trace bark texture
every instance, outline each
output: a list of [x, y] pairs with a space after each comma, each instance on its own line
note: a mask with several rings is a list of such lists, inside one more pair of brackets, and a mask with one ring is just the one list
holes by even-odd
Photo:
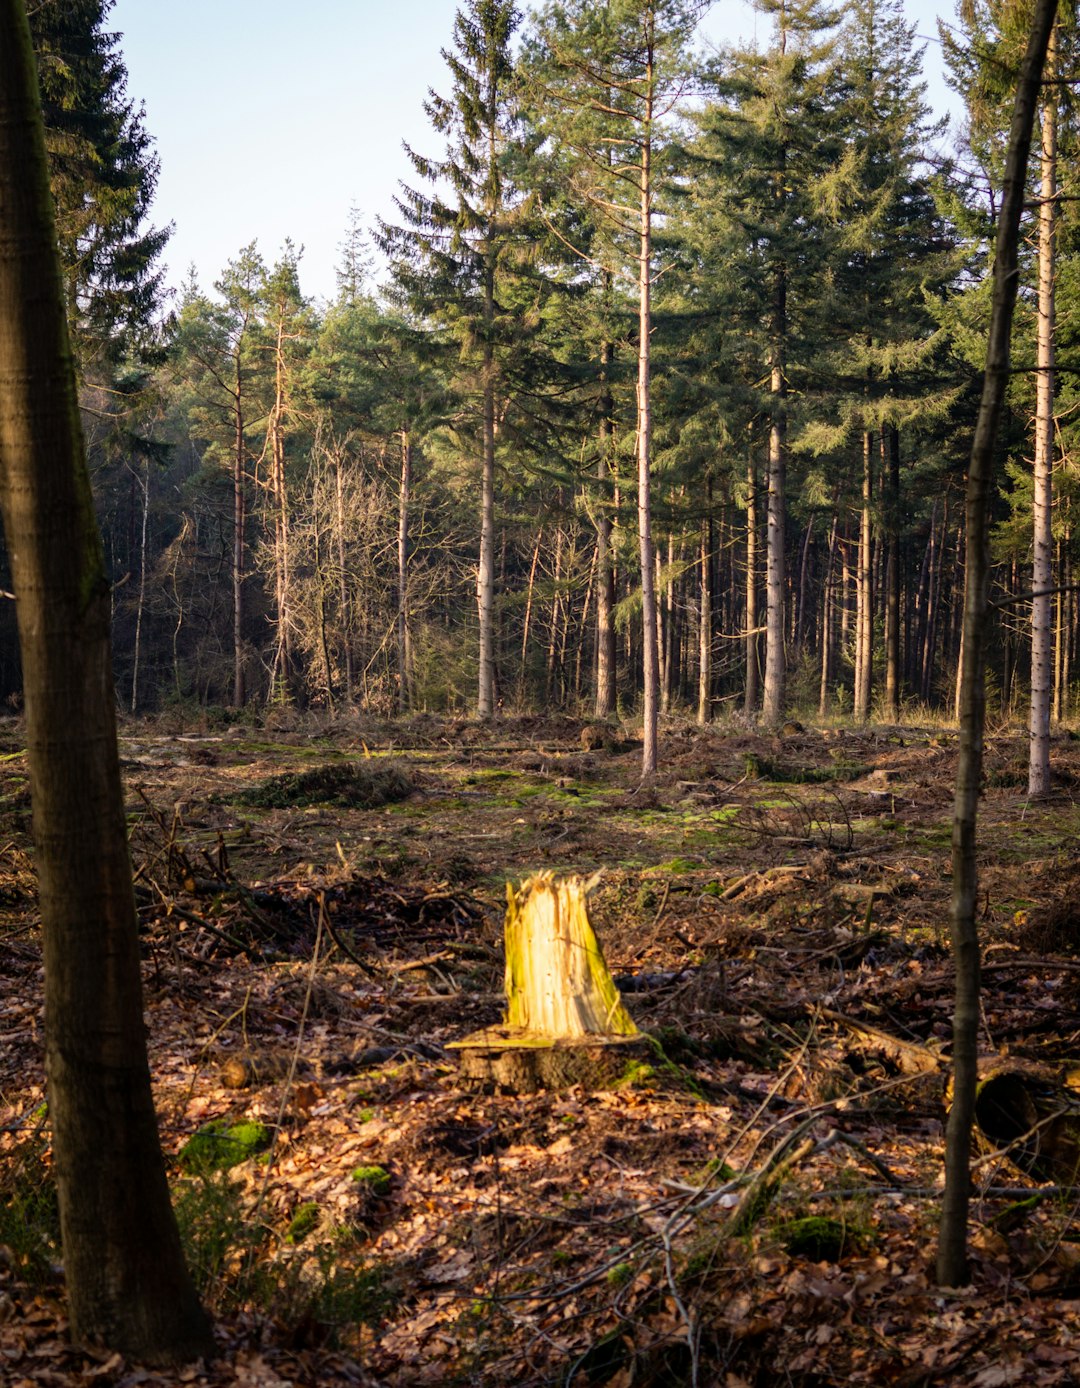
[[117, 750], [109, 631], [110, 597], [84, 456], [72, 358], [66, 326], [35, 73], [23, 0], [0, 0], [0, 499], [13, 576], [21, 641], [35, 840], [46, 966], [46, 1069], [72, 1335], [80, 1342], [100, 1342], [140, 1359], [171, 1364], [212, 1352], [210, 1329], [184, 1266], [161, 1156], [145, 1046], [137, 931]]
[[951, 1286], [964, 1284], [968, 1279], [967, 1228], [970, 1189], [970, 1147], [977, 1086], [977, 1041], [979, 1021], [980, 956], [976, 921], [977, 893], [976, 824], [985, 725], [985, 648], [988, 602], [988, 514], [996, 437], [1009, 376], [1011, 328], [1018, 281], [1017, 256], [1028, 157], [1043, 65], [1058, 0], [1036, 0], [1026, 52], [1020, 71], [1009, 138], [1004, 189], [997, 234], [987, 358], [969, 468], [966, 498], [967, 552], [964, 599], [959, 754], [953, 824], [953, 886], [951, 931], [956, 970], [956, 994], [953, 1027], [954, 1099], [947, 1126], [945, 1183], [937, 1261], [938, 1282]]

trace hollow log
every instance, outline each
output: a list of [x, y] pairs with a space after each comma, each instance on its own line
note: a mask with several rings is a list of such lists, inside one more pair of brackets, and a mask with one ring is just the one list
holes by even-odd
[[976, 1095], [975, 1117], [980, 1133], [996, 1148], [1003, 1149], [1014, 1164], [1033, 1178], [1068, 1186], [1080, 1182], [1080, 1092], [1062, 1079], [1061, 1073], [1043, 1066], [993, 1057], [981, 1063]]

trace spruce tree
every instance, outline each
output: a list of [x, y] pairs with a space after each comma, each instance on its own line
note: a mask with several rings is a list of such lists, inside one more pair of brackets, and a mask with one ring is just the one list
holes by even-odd
[[525, 253], [518, 232], [520, 198], [506, 171], [506, 151], [517, 130], [511, 41], [520, 17], [511, 0], [470, 0], [455, 16], [453, 48], [442, 50], [452, 78], [449, 97], [430, 92], [425, 107], [436, 132], [447, 139], [443, 157], [430, 158], [406, 149], [428, 191], [403, 186], [397, 204], [402, 220], [399, 226], [380, 220], [377, 241], [388, 255], [399, 297], [412, 312], [444, 328], [459, 350], [457, 382], [469, 416], [461, 433], [467, 444], [479, 454], [481, 499], [477, 593], [479, 637], [477, 714], [490, 719], [496, 708], [495, 621], [495, 503], [497, 442], [500, 420], [510, 389], [514, 350], [522, 334], [523, 305], [515, 300], [513, 282]]
[[116, 36], [104, 28], [114, 0], [67, 0], [31, 6], [30, 24], [39, 71], [51, 184], [57, 215], [57, 232], [64, 275], [68, 315], [81, 368], [101, 359], [114, 362], [145, 344], [149, 325], [162, 301], [164, 272], [158, 261], [171, 230], [147, 224], [160, 166], [144, 122], [144, 111], [127, 95], [127, 75]]
[[637, 310], [636, 476], [643, 640], [643, 780], [651, 779], [657, 771], [657, 734], [660, 691], [655, 559], [652, 529], [652, 402], [651, 379], [652, 293], [657, 270], [653, 236], [664, 175], [664, 132], [688, 86], [687, 44], [703, 7], [699, 0], [611, 0], [603, 6], [574, 0], [548, 6], [538, 21], [538, 79], [544, 87], [546, 118], [540, 126], [547, 138], [561, 144], [568, 183], [567, 202], [579, 202], [595, 233], [581, 253], [611, 279], [620, 278], [634, 284]]
[[772, 40], [765, 50], [723, 52], [713, 74], [714, 96], [699, 117], [700, 133], [695, 149], [699, 164], [698, 197], [719, 199], [723, 216], [741, 229], [744, 250], [736, 272], [740, 289], [736, 311], [756, 357], [755, 378], [768, 381], [761, 407], [768, 424], [766, 583], [766, 654], [762, 715], [771, 726], [782, 718], [786, 688], [785, 612], [790, 383], [818, 347], [826, 313], [835, 246], [821, 203], [822, 184], [840, 157], [837, 75], [831, 31], [835, 17], [815, 0], [759, 0], [758, 8], [775, 21]]

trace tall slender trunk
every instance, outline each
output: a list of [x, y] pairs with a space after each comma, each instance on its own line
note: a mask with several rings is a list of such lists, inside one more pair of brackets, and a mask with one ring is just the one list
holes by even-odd
[[408, 598], [409, 554], [409, 515], [412, 479], [412, 443], [410, 431], [405, 427], [401, 431], [401, 458], [398, 505], [397, 576], [397, 619], [396, 623], [397, 647], [398, 704], [400, 713], [406, 713], [411, 705], [409, 658]]
[[71, 1336], [151, 1363], [172, 1364], [214, 1353], [211, 1331], [185, 1267], [161, 1154], [146, 1048], [138, 935], [117, 744], [109, 624], [110, 592], [83, 445], [73, 356], [68, 335], [37, 83], [23, 0], [0, 0], [0, 504], [10, 560], [21, 649], [35, 857], [45, 965], [45, 1070]]
[[[1038, 238], [1037, 361], [1034, 466], [1031, 667], [1028, 788], [1029, 797], [1044, 797], [1050, 790], [1050, 711], [1054, 674], [1051, 589], [1053, 582], [1052, 482], [1055, 382], [1055, 253], [1057, 206], [1057, 123], [1058, 87], [1047, 85], [1041, 113], [1041, 181]], [[1054, 75], [1056, 67], [1056, 30], [1051, 33], [1046, 65], [1048, 74]]]
[[239, 346], [236, 353], [234, 398], [233, 495], [233, 545], [232, 568], [233, 592], [233, 705], [241, 708], [246, 698], [243, 640], [246, 501], [245, 473], [246, 453], [245, 449], [244, 386]]
[[697, 721], [702, 726], [711, 720], [712, 670], [712, 627], [713, 623], [712, 580], [713, 532], [712, 505], [712, 480], [710, 475], [706, 480], [707, 515], [701, 520], [699, 558], [698, 696]]
[[766, 656], [763, 701], [763, 718], [767, 725], [777, 725], [783, 716], [786, 676], [786, 661], [784, 645], [785, 533], [786, 503], [786, 387], [783, 349], [786, 331], [786, 280], [782, 267], [778, 272], [773, 311], [770, 380], [772, 411], [769, 442], [767, 513], [766, 577]]
[[968, 473], [966, 511], [967, 559], [965, 567], [963, 693], [953, 825], [953, 883], [951, 929], [956, 975], [956, 991], [953, 1024], [953, 1100], [946, 1133], [945, 1185], [937, 1260], [937, 1279], [944, 1285], [956, 1286], [968, 1280], [967, 1223], [971, 1185], [971, 1136], [977, 1085], [977, 1044], [980, 1004], [980, 955], [976, 917], [978, 884], [976, 821], [981, 779], [985, 716], [984, 654], [988, 606], [988, 516], [996, 436], [1009, 378], [1011, 331], [1018, 276], [1017, 251], [1028, 158], [1042, 70], [1058, 0], [1036, 0], [1027, 48], [1018, 80], [1006, 162], [1004, 193], [998, 221], [986, 366]]
[[639, 329], [637, 395], [637, 444], [638, 518], [642, 596], [643, 675], [643, 744], [642, 781], [651, 781], [657, 772], [658, 709], [659, 687], [657, 607], [654, 579], [654, 554], [651, 524], [651, 488], [650, 467], [651, 433], [650, 347], [651, 327], [651, 263], [652, 173], [653, 67], [651, 53], [646, 67], [642, 125], [640, 176], [639, 243]]
[[345, 682], [345, 702], [351, 702], [353, 695], [352, 630], [346, 557], [343, 459], [341, 448], [336, 448], [334, 454], [335, 500], [335, 523], [340, 614]]
[[819, 716], [823, 719], [827, 716], [829, 699], [829, 687], [832, 676], [833, 658], [835, 587], [835, 560], [837, 548], [838, 513], [834, 510], [828, 545], [823, 597], [823, 606], [821, 628], [821, 670], [819, 696]]
[[596, 518], [596, 684], [594, 714], [598, 719], [607, 719], [614, 713], [616, 704], [616, 646], [614, 620], [614, 570], [611, 539], [612, 529], [608, 492], [613, 440], [613, 406], [610, 383], [610, 371], [613, 353], [612, 343], [606, 341], [601, 344], [600, 373], [600, 418], [597, 469], [598, 490]]
[[860, 528], [857, 569], [856, 666], [853, 715], [857, 722], [866, 722], [870, 715], [872, 684], [873, 632], [874, 618], [871, 555], [872, 532], [871, 527], [872, 481], [872, 436], [869, 430], [863, 430], [862, 506], [860, 512]]
[[757, 478], [752, 453], [747, 468], [746, 543], [745, 644], [745, 712], [750, 717], [756, 714], [759, 697], [757, 571], [758, 566], [757, 543], [758, 522], [757, 511]]
[[885, 586], [885, 715], [890, 722], [898, 723], [900, 714], [901, 656], [900, 634], [901, 630], [900, 515], [900, 439], [898, 425], [888, 425], [883, 440], [887, 452], [885, 469], [887, 548]]
[[130, 707], [133, 714], [138, 708], [142, 624], [145, 607], [147, 568], [149, 494], [149, 465], [144, 459], [142, 476], [137, 477], [142, 496], [140, 544], [139, 549], [139, 581], [133, 649], [131, 702]]

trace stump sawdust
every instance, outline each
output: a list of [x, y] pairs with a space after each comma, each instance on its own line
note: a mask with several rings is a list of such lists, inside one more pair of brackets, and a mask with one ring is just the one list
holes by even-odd
[[[387, 725], [341, 718], [325, 725], [185, 731], [148, 723], [126, 725], [123, 746], [144, 947], [147, 1018], [164, 1145], [192, 1216], [179, 1152], [206, 1125], [265, 1124], [273, 1147], [231, 1169], [219, 1228], [245, 1228], [258, 1210], [257, 1279], [242, 1282], [245, 1248], [229, 1245], [209, 1284], [223, 1360], [189, 1379], [216, 1388], [239, 1381], [388, 1385], [688, 1382], [696, 1355], [700, 1382], [828, 1384], [944, 1381], [957, 1385], [1074, 1382], [1079, 1321], [1072, 1193], [1024, 1202], [1031, 1178], [1001, 1155], [976, 1165], [975, 1283], [944, 1302], [930, 1280], [944, 1113], [939, 1080], [905, 1073], [890, 1047], [866, 1044], [875, 1030], [916, 1045], [947, 1046], [953, 979], [946, 948], [954, 739], [941, 730], [796, 728], [778, 738], [670, 725], [663, 734], [661, 776], [650, 798], [636, 793], [634, 757], [609, 753], [572, 720], [502, 720], [490, 729], [428, 718]], [[500, 1018], [504, 882], [541, 870], [604, 874], [590, 904], [614, 978], [637, 1025], [656, 1036], [686, 1082], [670, 1086], [647, 1065], [621, 1090], [511, 1096], [463, 1092], [445, 1046]], [[0, 1018], [0, 1246], [0, 1352], [18, 1382], [120, 1381], [131, 1367], [66, 1347], [56, 1252], [31, 1256], [13, 1247], [11, 1212], [31, 1210], [49, 1155], [42, 1068], [41, 969], [17, 728], [0, 763]], [[1080, 974], [1059, 924], [1076, 895], [1078, 811], [1067, 786], [1080, 768], [1080, 746], [1054, 742], [1059, 791], [1045, 805], [1028, 805], [1009, 777], [1024, 746], [1020, 732], [990, 739], [982, 831], [987, 1048], [1057, 1067], [1080, 1058]], [[356, 760], [400, 763], [422, 794], [374, 807], [239, 804], [236, 796], [271, 779]], [[748, 775], [747, 758], [783, 769], [779, 783]], [[377, 1193], [355, 1175], [378, 1168], [387, 1176]], [[864, 1024], [858, 1034], [826, 1013]]]

